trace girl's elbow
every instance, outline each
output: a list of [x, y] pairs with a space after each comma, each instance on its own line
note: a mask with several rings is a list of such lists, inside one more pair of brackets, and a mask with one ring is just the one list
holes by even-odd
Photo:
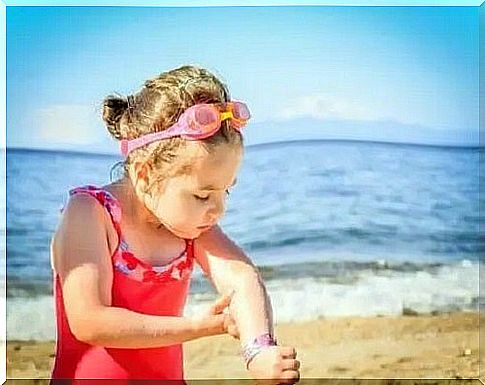
[[75, 317], [78, 319], [71, 319], [69, 323], [69, 327], [73, 335], [78, 341], [92, 345], [99, 345], [101, 340], [100, 329], [95, 320], [95, 317], [91, 318], [80, 316], [82, 317]]

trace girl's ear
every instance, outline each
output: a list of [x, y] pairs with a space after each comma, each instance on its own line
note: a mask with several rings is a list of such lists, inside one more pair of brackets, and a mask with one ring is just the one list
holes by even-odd
[[151, 166], [148, 162], [135, 162], [133, 166], [137, 183], [136, 184], [140, 187], [142, 191], [146, 191], [147, 188], [150, 182]]

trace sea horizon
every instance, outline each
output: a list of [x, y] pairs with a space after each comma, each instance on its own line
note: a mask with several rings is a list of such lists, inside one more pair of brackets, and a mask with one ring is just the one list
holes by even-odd
[[[306, 143], [333, 142], [337, 143], [341, 142], [358, 143], [384, 144], [402, 146], [431, 147], [466, 149], [480, 149], [485, 148], [485, 144], [456, 145], [452, 144], [436, 143], [405, 142], [357, 139], [333, 138], [316, 138], [314, 139], [298, 139], [264, 142], [246, 145], [245, 148], [255, 149], [276, 145]], [[15, 151], [29, 151], [46, 152], [59, 153], [82, 154], [89, 155], [112, 156], [117, 156], [117, 152], [104, 152], [81, 150], [77, 150], [62, 148], [27, 147], [21, 146], [8, 146], [0, 148], [0, 150]]]

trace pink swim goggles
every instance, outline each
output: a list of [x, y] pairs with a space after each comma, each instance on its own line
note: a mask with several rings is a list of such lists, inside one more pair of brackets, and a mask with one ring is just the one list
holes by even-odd
[[165, 130], [149, 134], [130, 140], [123, 139], [121, 142], [121, 152], [123, 156], [127, 156], [133, 150], [155, 141], [166, 139], [179, 136], [187, 140], [198, 140], [210, 137], [216, 133], [220, 128], [222, 120], [230, 119], [230, 126], [240, 132], [242, 128], [246, 125], [251, 116], [248, 108], [245, 103], [238, 101], [231, 102], [207, 104], [197, 104], [192, 106], [185, 110], [176, 123]]

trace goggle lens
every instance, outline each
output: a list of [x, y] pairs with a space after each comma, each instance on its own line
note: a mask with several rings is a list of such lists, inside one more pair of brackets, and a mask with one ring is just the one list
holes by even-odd
[[203, 126], [210, 126], [217, 122], [217, 117], [213, 109], [207, 108], [202, 108], [195, 111], [195, 118], [198, 124], [202, 125]]
[[248, 107], [243, 103], [235, 102], [237, 103], [234, 103], [233, 113], [235, 118], [241, 120], [248, 120], [250, 117], [250, 113]]
[[198, 108], [193, 112], [192, 119], [189, 119], [189, 125], [194, 133], [204, 136], [209, 135], [216, 130], [219, 124], [219, 118], [218, 111], [212, 107], [206, 106], [201, 107], [203, 108]]

